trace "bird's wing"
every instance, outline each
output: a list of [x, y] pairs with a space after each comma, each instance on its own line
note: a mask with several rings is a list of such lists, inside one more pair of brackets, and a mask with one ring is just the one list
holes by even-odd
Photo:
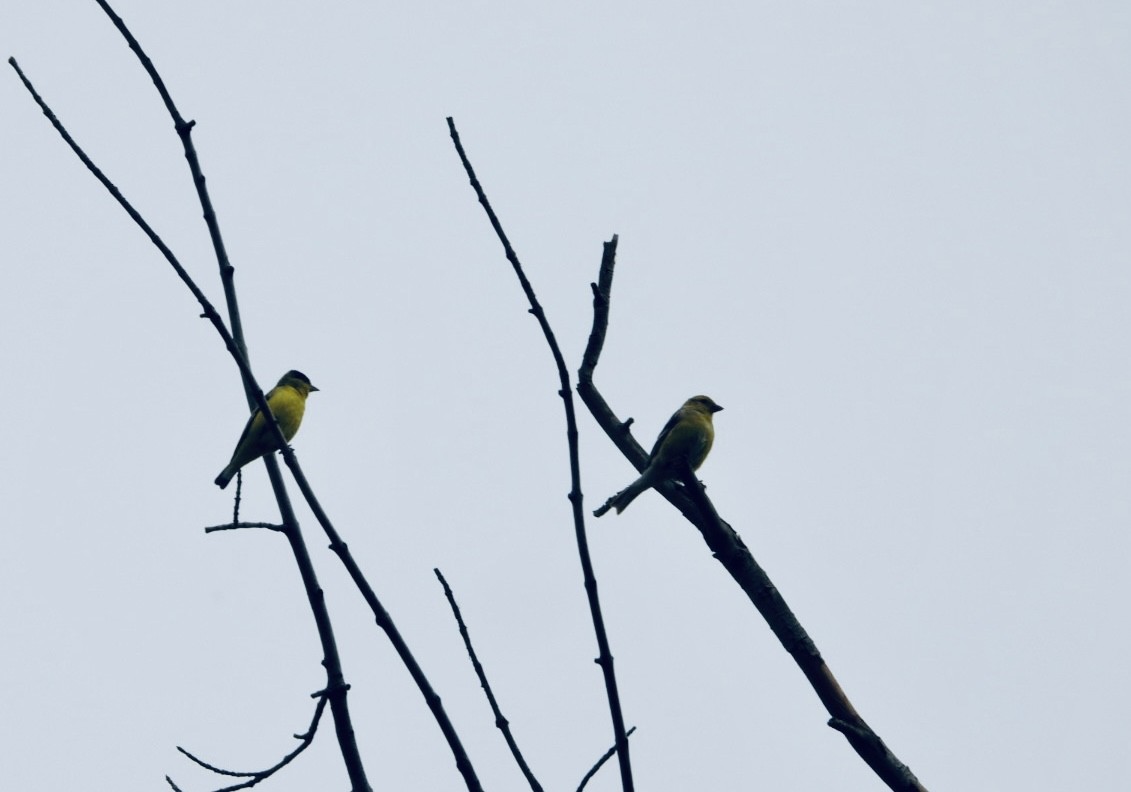
[[[257, 407], [253, 413], [249, 417], [246, 424], [236, 445], [237, 450], [241, 447], [251, 431], [253, 426], [256, 422], [256, 418], [261, 417], [262, 409]], [[276, 393], [278, 385], [265, 394], [265, 399], [269, 402]]]
[[256, 411], [249, 417], [241, 434], [239, 439], [236, 444], [236, 449], [240, 449], [248, 437], [256, 418], [260, 417], [261, 411], [260, 409], [256, 409]]
[[669, 419], [661, 431], [649, 455], [649, 461], [654, 460], [658, 451], [668, 436], [679, 421], [681, 416], [680, 411], [676, 411]]

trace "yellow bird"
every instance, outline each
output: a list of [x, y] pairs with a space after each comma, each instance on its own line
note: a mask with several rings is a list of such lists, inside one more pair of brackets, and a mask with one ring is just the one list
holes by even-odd
[[[265, 397], [285, 439], [289, 442], [297, 432], [303, 417], [307, 398], [310, 393], [318, 390], [303, 373], [291, 369]], [[229, 463], [214, 481], [222, 490], [244, 465], [278, 448], [275, 436], [261, 410], [257, 409], [248, 420]]]
[[679, 474], [679, 464], [684, 461], [695, 471], [702, 465], [712, 446], [714, 437], [713, 414], [724, 409], [707, 396], [699, 395], [687, 400], [669, 420], [662, 430], [651, 452], [647, 466], [636, 480], [614, 496], [603, 506], [593, 513], [599, 517], [613, 507], [619, 515], [641, 492]]

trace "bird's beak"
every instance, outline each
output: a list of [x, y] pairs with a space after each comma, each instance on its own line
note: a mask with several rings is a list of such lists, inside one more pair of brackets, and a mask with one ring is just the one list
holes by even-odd
[[712, 409], [711, 412], [714, 413], [720, 411], [721, 411], [725, 408], [716, 404]]
[[309, 389], [311, 393], [312, 392], [319, 391], [320, 389], [315, 386], [311, 384]]

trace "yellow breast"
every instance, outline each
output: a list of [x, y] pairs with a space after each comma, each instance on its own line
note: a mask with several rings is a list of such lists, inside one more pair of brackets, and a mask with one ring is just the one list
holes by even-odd
[[301, 423], [305, 408], [305, 397], [293, 388], [288, 386], [281, 386], [273, 390], [268, 399], [268, 403], [275, 417], [286, 440], [290, 441], [296, 433]]

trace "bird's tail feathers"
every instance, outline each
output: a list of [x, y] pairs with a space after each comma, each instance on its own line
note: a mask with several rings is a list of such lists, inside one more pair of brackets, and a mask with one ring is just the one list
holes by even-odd
[[238, 468], [233, 468], [230, 466], [224, 469], [217, 477], [214, 482], [218, 486], [222, 489], [225, 489], [238, 470]]
[[647, 476], [642, 476], [635, 481], [623, 490], [613, 497], [612, 505], [618, 514], [622, 513], [625, 508], [642, 493], [652, 485], [652, 481]]

